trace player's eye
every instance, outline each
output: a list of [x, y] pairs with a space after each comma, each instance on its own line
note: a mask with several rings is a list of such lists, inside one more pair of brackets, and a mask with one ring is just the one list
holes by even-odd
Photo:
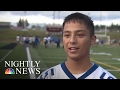
[[70, 35], [68, 34], [63, 35], [68, 38]]
[[77, 34], [78, 37], [82, 37], [86, 35], [83, 34]]

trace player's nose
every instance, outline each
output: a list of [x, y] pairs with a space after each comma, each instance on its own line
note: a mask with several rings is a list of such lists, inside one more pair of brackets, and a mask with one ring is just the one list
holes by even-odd
[[77, 42], [76, 37], [75, 36], [71, 36], [70, 38], [70, 42], [69, 40], [70, 44], [76, 44]]

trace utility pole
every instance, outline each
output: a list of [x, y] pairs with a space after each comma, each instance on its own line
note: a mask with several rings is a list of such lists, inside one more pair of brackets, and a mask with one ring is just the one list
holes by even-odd
[[60, 19], [60, 10], [58, 13], [58, 19]]
[[55, 15], [55, 11], [53, 11], [53, 24], [54, 26]]
[[100, 11], [100, 29], [101, 31], [101, 27], [102, 15], [102, 11]]
[[[107, 34], [107, 25], [105, 25], [105, 37]], [[107, 20], [107, 13], [106, 15], [106, 22]]]
[[[26, 31], [26, 19], [24, 17], [24, 28]], [[28, 11], [24, 11], [24, 15], [26, 16], [26, 12]]]

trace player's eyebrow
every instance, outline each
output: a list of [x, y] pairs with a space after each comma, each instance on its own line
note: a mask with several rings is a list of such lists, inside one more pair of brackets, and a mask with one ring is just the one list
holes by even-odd
[[[77, 30], [74, 32], [87, 32], [84, 30]], [[68, 30], [64, 30], [66, 31], [63, 31], [63, 33], [72, 33]]]
[[87, 32], [84, 30], [77, 30], [74, 32]]
[[70, 33], [70, 31], [66, 30], [64, 30], [63, 33]]

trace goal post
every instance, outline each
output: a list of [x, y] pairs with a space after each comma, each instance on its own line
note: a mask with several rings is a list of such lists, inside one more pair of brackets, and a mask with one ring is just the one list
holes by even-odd
[[110, 36], [107, 36], [103, 34], [95, 34], [97, 39], [101, 40], [99, 41], [104, 40], [105, 44], [110, 44]]

